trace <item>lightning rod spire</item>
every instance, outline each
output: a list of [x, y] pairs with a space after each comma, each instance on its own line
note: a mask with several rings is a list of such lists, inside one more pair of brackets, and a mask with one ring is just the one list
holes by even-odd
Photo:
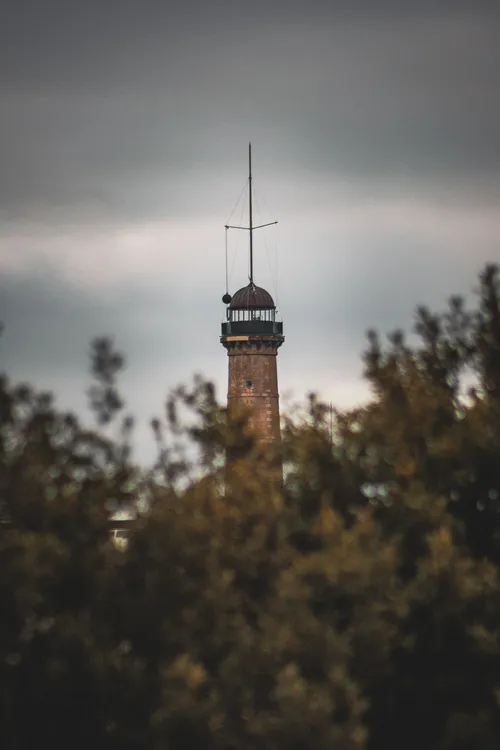
[[[253, 234], [254, 230], [277, 224], [277, 221], [269, 222], [255, 226], [253, 224], [253, 193], [252, 184], [253, 180], [252, 171], [252, 157], [251, 142], [249, 142], [248, 154], [249, 172], [248, 182], [249, 190], [249, 226], [238, 226], [227, 224], [225, 226], [227, 237], [227, 230], [232, 229], [245, 230], [249, 231], [249, 278], [250, 284], [253, 284], [253, 270]], [[225, 298], [229, 299], [230, 297], [226, 288]], [[226, 253], [226, 278], [227, 276], [227, 251]]]
[[252, 285], [253, 283], [253, 216], [252, 193], [252, 165], [251, 142], [249, 142], [249, 216], [249, 280]]

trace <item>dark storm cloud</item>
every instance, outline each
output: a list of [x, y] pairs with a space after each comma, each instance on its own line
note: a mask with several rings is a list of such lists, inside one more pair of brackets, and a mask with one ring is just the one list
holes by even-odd
[[147, 286], [136, 283], [132, 285], [123, 284], [118, 293], [95, 291], [39, 271], [34, 274], [5, 274], [0, 277], [0, 319], [6, 327], [1, 340], [2, 362], [9, 364], [9, 369], [27, 372], [31, 366], [38, 372], [56, 371], [63, 376], [79, 368], [86, 369], [89, 343], [95, 336], [110, 335], [125, 343], [132, 360], [142, 361], [147, 352], [148, 366], [154, 366], [156, 347], [151, 345], [153, 338], [165, 353], [175, 345], [177, 352], [181, 342], [174, 339], [169, 321], [173, 320], [173, 313], [179, 302], [174, 290], [170, 290], [167, 298], [161, 286], [149, 280]]
[[[88, 0], [84, 3], [77, 0], [5, 0], [2, 6], [2, 28], [0, 32], [0, 81], [30, 84], [43, 81], [50, 83], [95, 81], [120, 74], [123, 65], [128, 73], [140, 67], [139, 52], [152, 58], [157, 54], [159, 62], [171, 59], [183, 48], [188, 56], [193, 54], [192, 42], [204, 35], [211, 42], [225, 38], [228, 46], [232, 44], [231, 33], [240, 44], [242, 34], [248, 34], [250, 44], [259, 47], [258, 31], [292, 25], [317, 23], [344, 24], [363, 22], [413, 22], [422, 19], [465, 17], [495, 17], [494, 3], [487, 0], [421, 0], [417, 3], [410, 0], [320, 0], [289, 0], [285, 3], [266, 0], [255, 0], [251, 3], [240, 0], [218, 0], [208, 3], [203, 0], [142, 0], [141, 4], [133, 0]], [[165, 67], [160, 64], [158, 73], [162, 73]]]
[[388, 2], [244, 3], [23, 2], [11, 2], [4, 13], [0, 41], [0, 171], [0, 207], [3, 217], [15, 221], [32, 214], [86, 215], [93, 218], [197, 214], [212, 211], [225, 175], [232, 179], [241, 166], [244, 143], [250, 137], [255, 141], [261, 163], [291, 179], [320, 171], [353, 180], [414, 184], [421, 190], [426, 183], [475, 180], [471, 193], [499, 180], [500, 162], [497, 134], [500, 127], [499, 79], [500, 75], [499, 13], [491, 3]]

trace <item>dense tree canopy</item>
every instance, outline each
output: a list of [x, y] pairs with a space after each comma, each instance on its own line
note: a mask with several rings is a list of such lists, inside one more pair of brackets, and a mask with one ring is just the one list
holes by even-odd
[[[49, 395], [0, 379], [0, 499], [3, 523], [0, 529], [0, 747], [10, 750], [34, 747], [193, 750], [247, 750], [497, 750], [500, 733], [500, 280], [498, 268], [488, 266], [480, 276], [475, 309], [454, 297], [442, 315], [419, 308], [411, 338], [394, 332], [386, 345], [372, 332], [364, 358], [373, 397], [365, 407], [329, 418], [327, 407], [312, 396], [302, 416], [284, 420], [285, 481], [281, 488], [266, 475], [266, 457], [241, 422], [227, 426], [210, 384], [198, 380], [192, 389], [178, 389], [168, 401], [165, 418], [152, 423], [159, 449], [157, 465], [147, 472], [134, 466], [130, 454], [132, 419], [120, 416], [124, 408], [116, 380], [124, 360], [104, 338], [94, 342], [91, 353], [93, 384], [88, 392], [98, 427], [85, 429], [74, 416], [58, 411]], [[142, 508], [125, 551], [116, 549], [107, 531], [110, 514], [140, 498]], [[231, 481], [226, 483], [222, 456], [227, 445], [240, 447]], [[112, 441], [102, 431], [108, 423], [119, 425]]]

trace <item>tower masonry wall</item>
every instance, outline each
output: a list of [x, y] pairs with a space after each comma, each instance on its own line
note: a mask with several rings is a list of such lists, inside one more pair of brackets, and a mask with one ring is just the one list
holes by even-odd
[[248, 339], [224, 343], [228, 349], [229, 363], [228, 406], [229, 418], [244, 408], [249, 410], [250, 427], [261, 441], [279, 446], [280, 441], [279, 398], [277, 376], [277, 347], [275, 342], [271, 340], [263, 341]]

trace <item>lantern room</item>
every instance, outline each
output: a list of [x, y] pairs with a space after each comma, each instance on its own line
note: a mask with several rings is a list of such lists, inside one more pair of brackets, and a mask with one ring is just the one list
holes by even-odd
[[224, 295], [223, 301], [228, 305], [226, 312], [227, 322], [222, 323], [222, 336], [235, 335], [274, 335], [283, 336], [283, 323], [276, 320], [277, 316], [276, 306], [270, 294], [264, 289], [251, 283], [236, 292], [232, 298], [229, 294]]

